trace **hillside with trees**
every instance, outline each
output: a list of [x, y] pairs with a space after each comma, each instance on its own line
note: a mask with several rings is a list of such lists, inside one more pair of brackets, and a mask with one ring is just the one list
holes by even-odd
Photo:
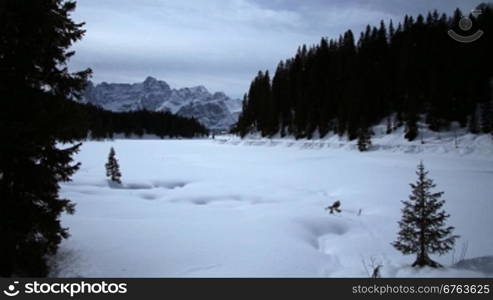
[[388, 134], [400, 126], [405, 126], [405, 137], [412, 141], [419, 135], [417, 121], [422, 120], [434, 131], [444, 131], [449, 129], [451, 122], [455, 121], [472, 133], [490, 133], [493, 129], [491, 81], [493, 77], [493, 63], [490, 56], [493, 51], [493, 29], [492, 7], [481, 4], [482, 14], [476, 17], [471, 15], [473, 26], [469, 33], [480, 29], [486, 33], [478, 40], [471, 43], [459, 43], [448, 36], [447, 32], [451, 29], [466, 35], [458, 26], [463, 14], [457, 9], [452, 17], [434, 11], [417, 17], [407, 16], [398, 24], [381, 22], [378, 27], [367, 26], [357, 39], [350, 29], [337, 39], [322, 38], [318, 45], [300, 47], [294, 57], [280, 62], [274, 75], [260, 71], [252, 82], [243, 102], [243, 111], [232, 131], [242, 137], [250, 133], [259, 133], [264, 137], [292, 135], [297, 138], [325, 137], [331, 131], [341, 136], [346, 135], [352, 140], [367, 133], [372, 125], [385, 122]]
[[97, 140], [101, 139], [112, 138], [116, 135], [122, 135], [126, 137], [136, 136], [141, 137], [145, 134], [149, 134], [157, 136], [161, 138], [190, 138], [208, 135], [208, 129], [196, 120], [176, 115], [169, 112], [159, 112], [144, 110], [140, 110], [128, 112], [114, 112], [89, 104], [83, 104], [73, 102], [65, 104], [70, 107], [71, 113], [78, 121], [78, 127], [74, 129], [74, 133], [83, 139], [87, 138]]

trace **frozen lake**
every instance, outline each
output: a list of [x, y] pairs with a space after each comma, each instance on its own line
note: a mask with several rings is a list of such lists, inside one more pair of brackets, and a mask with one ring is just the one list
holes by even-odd
[[[482, 272], [450, 268], [466, 247], [466, 258], [493, 256], [493, 158], [486, 156], [422, 153], [396, 153], [388, 151], [358, 152], [345, 149], [304, 149], [297, 147], [235, 144], [206, 140], [117, 140], [105, 142], [86, 142], [75, 159], [83, 163], [72, 182], [62, 185], [62, 195], [76, 203], [76, 215], [62, 217], [63, 225], [70, 228], [71, 237], [62, 243], [55, 275], [93, 277], [246, 277], [367, 277], [371, 265], [382, 264], [382, 276], [485, 276]], [[449, 267], [444, 269], [415, 271], [409, 267], [414, 261], [415, 256], [404, 256], [390, 245], [396, 239], [403, 200], [410, 194], [409, 183], [416, 181], [415, 169], [421, 159], [437, 185], [437, 191], [444, 191], [445, 209], [451, 215], [447, 224], [456, 227], [455, 233], [461, 236], [456, 245], [456, 251], [443, 256], [431, 255], [435, 260]], [[123, 188], [109, 188], [104, 168], [110, 147], [114, 147], [121, 167]], [[338, 199], [342, 204], [342, 213], [333, 216], [323, 209]]]

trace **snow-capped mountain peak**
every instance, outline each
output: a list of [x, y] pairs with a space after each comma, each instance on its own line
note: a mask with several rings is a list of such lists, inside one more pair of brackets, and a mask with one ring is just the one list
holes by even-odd
[[177, 89], [173, 89], [164, 81], [148, 76], [143, 82], [134, 84], [110, 83], [105, 82], [95, 85], [91, 82], [88, 83], [82, 101], [96, 105], [112, 111], [130, 111], [142, 109], [157, 111], [169, 111], [173, 113], [187, 117], [193, 117], [210, 129], [221, 130], [227, 129], [236, 122], [241, 108], [241, 101], [239, 100], [230, 98], [222, 92], [210, 93], [207, 88], [202, 85]]

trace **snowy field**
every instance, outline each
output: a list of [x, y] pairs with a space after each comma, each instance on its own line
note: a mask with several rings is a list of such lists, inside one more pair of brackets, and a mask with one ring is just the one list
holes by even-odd
[[[71, 237], [62, 243], [53, 276], [116, 277], [368, 277], [372, 266], [383, 265], [382, 275], [386, 277], [441, 276], [493, 276], [493, 246], [493, 157], [487, 152], [390, 151], [382, 150], [362, 153], [343, 147], [335, 149], [327, 145], [306, 147], [306, 143], [292, 144], [250, 143], [218, 138], [214, 140], [119, 140], [104, 142], [85, 142], [76, 159], [83, 164], [73, 181], [62, 186], [62, 195], [76, 203], [76, 215], [62, 217], [63, 225], [70, 228]], [[409, 183], [416, 181], [415, 169], [421, 159], [440, 190], [445, 191], [445, 210], [452, 215], [447, 223], [456, 227], [455, 233], [460, 235], [455, 251], [443, 256], [431, 256], [448, 267], [440, 270], [425, 269], [418, 271], [410, 268], [415, 256], [404, 256], [389, 244], [395, 240], [402, 207], [401, 200], [407, 199], [410, 192]], [[106, 180], [104, 165], [111, 146], [116, 150], [123, 175], [123, 188], [110, 188]], [[337, 200], [342, 201], [342, 214], [331, 215], [323, 209]], [[472, 259], [454, 265], [461, 258]]]

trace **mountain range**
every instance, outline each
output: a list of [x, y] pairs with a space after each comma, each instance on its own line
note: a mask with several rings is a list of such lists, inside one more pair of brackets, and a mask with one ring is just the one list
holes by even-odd
[[199, 86], [187, 88], [173, 89], [165, 82], [152, 77], [147, 77], [143, 82], [130, 84], [126, 83], [111, 83], [103, 82], [96, 85], [92, 82], [89, 82], [80, 101], [84, 103], [90, 103], [108, 110], [118, 112], [132, 111], [145, 109], [151, 111], [168, 111], [174, 114], [195, 119], [211, 130], [228, 130], [237, 120], [242, 108], [241, 100], [237, 99], [232, 99], [221, 92], [210, 93], [204, 86]]

